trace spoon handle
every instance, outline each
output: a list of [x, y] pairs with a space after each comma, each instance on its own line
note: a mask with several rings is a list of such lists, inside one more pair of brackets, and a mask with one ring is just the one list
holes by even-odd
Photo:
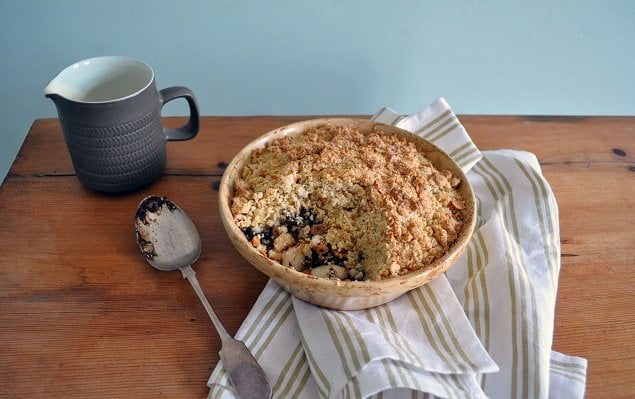
[[190, 264], [180, 269], [182, 273], [184, 278], [188, 280], [191, 285], [202, 303], [219, 335], [222, 342], [233, 339], [226, 330], [217, 316], [214, 311], [207, 299], [196, 277], [196, 272], [191, 268]]
[[237, 397], [241, 399], [266, 399], [271, 398], [272, 391], [265, 373], [243, 342], [233, 339], [228, 333], [216, 315], [203, 292], [196, 277], [195, 271], [189, 265], [180, 269], [183, 275], [190, 283], [203, 304], [220, 336], [222, 346], [219, 354], [224, 366], [235, 389]]

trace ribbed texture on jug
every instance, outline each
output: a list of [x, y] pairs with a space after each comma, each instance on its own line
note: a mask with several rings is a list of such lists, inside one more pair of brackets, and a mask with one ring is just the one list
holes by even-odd
[[132, 191], [148, 184], [160, 175], [165, 165], [165, 138], [159, 112], [151, 112], [136, 120], [108, 127], [86, 127], [61, 118], [63, 131], [77, 177], [87, 187], [97, 191], [111, 193]]

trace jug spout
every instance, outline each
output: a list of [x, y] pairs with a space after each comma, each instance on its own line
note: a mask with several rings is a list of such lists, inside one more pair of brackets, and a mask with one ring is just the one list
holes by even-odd
[[44, 92], [44, 96], [51, 99], [54, 102], [62, 98], [59, 94], [45, 90]]
[[81, 94], [78, 90], [68, 85], [56, 82], [57, 81], [53, 80], [44, 88], [44, 96], [51, 99], [54, 103], [63, 98], [69, 99]]
[[52, 82], [50, 82], [44, 89], [44, 96], [50, 98], [54, 101], [55, 101], [56, 97], [59, 97], [58, 91], [60, 91], [55, 87], [56, 85]]

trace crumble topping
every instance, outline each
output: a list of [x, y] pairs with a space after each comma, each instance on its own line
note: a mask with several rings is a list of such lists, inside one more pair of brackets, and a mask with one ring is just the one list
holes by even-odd
[[457, 238], [463, 225], [465, 204], [457, 188], [461, 181], [448, 170], [436, 170], [417, 145], [394, 133], [380, 129], [362, 133], [358, 128], [323, 124], [296, 135], [279, 138], [268, 143], [265, 148], [254, 150], [236, 182], [231, 207], [235, 222], [256, 249], [271, 259], [299, 271], [333, 279], [376, 280], [401, 275], [424, 267], [445, 254]]

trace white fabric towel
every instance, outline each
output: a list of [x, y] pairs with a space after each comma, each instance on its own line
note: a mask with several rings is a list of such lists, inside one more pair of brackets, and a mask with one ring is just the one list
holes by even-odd
[[[414, 397], [583, 398], [586, 379], [586, 360], [551, 351], [557, 281], [560, 264], [558, 210], [552, 191], [542, 175], [536, 157], [529, 153], [507, 150], [480, 152], [443, 98], [407, 118], [384, 107], [372, 119], [400, 127], [422, 136], [448, 152], [467, 173], [478, 200], [478, 219], [476, 231], [464, 254], [446, 274], [388, 304], [362, 311], [335, 311], [314, 306], [292, 297], [271, 280], [267, 285], [235, 337], [244, 341], [261, 363], [271, 382], [275, 398], [410, 398]], [[234, 398], [230, 384], [220, 362], [208, 380], [209, 398]]]

